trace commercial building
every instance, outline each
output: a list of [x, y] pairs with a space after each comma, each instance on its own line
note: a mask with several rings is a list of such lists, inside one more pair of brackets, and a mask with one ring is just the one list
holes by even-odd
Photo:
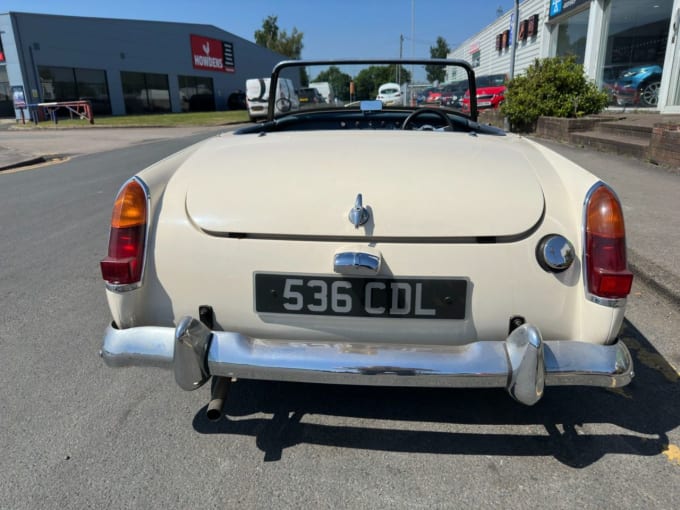
[[[680, 0], [522, 0], [519, 4], [519, 28], [515, 37], [513, 11], [506, 12], [479, 33], [465, 41], [450, 54], [449, 58], [458, 58], [470, 61], [478, 75], [510, 73], [513, 43], [516, 43], [514, 74], [521, 74], [538, 58], [572, 55], [583, 65], [587, 76], [612, 94], [612, 104], [626, 107], [655, 109], [663, 113], [680, 113]], [[462, 78], [449, 74], [448, 81]]]
[[51, 102], [89, 100], [95, 113], [115, 115], [206, 110], [226, 110], [229, 106], [229, 96], [237, 90], [244, 90], [246, 79], [270, 75], [274, 65], [285, 57], [212, 25], [48, 15], [10, 12], [0, 15], [0, 116], [19, 117], [17, 106]]

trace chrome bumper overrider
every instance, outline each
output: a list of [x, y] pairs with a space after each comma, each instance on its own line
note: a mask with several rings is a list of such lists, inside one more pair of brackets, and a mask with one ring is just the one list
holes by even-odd
[[480, 341], [462, 346], [435, 346], [323, 343], [252, 339], [233, 332], [211, 331], [196, 319], [185, 316], [176, 328], [154, 327], [139, 327], [121, 330], [108, 326], [100, 355], [108, 365], [113, 367], [134, 366], [163, 366], [174, 369], [176, 382], [185, 390], [197, 389], [211, 376], [235, 378], [360, 385], [443, 387], [505, 387], [514, 399], [530, 406], [542, 397], [544, 386], [571, 385], [617, 387], [627, 385], [634, 375], [631, 354], [621, 341], [611, 345], [597, 345], [576, 341], [543, 341], [537, 327], [527, 324], [516, 329], [503, 341]]

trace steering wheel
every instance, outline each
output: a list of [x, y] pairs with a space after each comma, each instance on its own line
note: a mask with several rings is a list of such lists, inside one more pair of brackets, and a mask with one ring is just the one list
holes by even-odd
[[402, 131], [403, 130], [409, 129], [409, 125], [417, 118], [421, 116], [429, 113], [433, 113], [437, 115], [443, 119], [447, 127], [452, 131], [454, 130], [453, 124], [450, 118], [443, 111], [438, 109], [425, 107], [413, 111], [404, 121], [401, 127]]
[[282, 112], [287, 112], [291, 110], [292, 108], [292, 104], [291, 100], [285, 97], [281, 97], [276, 100], [275, 105], [278, 110]]

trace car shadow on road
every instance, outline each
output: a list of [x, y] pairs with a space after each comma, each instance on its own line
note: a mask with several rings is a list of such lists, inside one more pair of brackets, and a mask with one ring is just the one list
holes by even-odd
[[655, 456], [668, 448], [667, 433], [680, 425], [680, 408], [667, 403], [680, 401], [680, 384], [678, 373], [652, 346], [630, 322], [625, 321], [622, 336], [634, 357], [636, 377], [628, 387], [615, 389], [572, 387], [548, 387], [541, 402], [529, 408], [513, 401], [504, 390], [389, 388], [252, 381], [243, 380], [233, 384], [225, 408], [225, 417], [217, 422], [207, 421], [203, 407], [192, 421], [198, 433], [253, 436], [266, 461], [280, 460], [285, 449], [300, 444], [310, 444], [381, 451], [460, 455], [551, 456], [568, 466], [583, 469], [608, 454]]

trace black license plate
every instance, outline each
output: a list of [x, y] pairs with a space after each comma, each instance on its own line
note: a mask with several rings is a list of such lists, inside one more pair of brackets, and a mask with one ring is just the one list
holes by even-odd
[[255, 308], [258, 313], [320, 315], [362, 317], [444, 319], [464, 319], [466, 311], [467, 279], [388, 278], [340, 277], [327, 276], [255, 273]]

